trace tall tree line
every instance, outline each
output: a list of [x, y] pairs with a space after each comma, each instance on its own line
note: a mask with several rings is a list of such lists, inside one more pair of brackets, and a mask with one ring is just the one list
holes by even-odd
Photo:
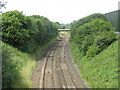
[[[10, 11], [3, 13], [0, 17], [2, 17], [2, 41], [7, 43], [23, 51], [30, 52], [34, 51], [35, 49], [35, 47], [33, 48], [33, 45], [42, 45], [49, 41], [53, 38], [57, 36], [58, 34], [57, 29], [58, 29], [60, 25], [56, 23], [52, 22], [46, 18], [42, 16], [37, 15], [27, 16], [23, 15], [23, 13], [16, 10], [14, 11]], [[27, 48], [32, 48], [34, 49], [32, 50], [30, 50]]]

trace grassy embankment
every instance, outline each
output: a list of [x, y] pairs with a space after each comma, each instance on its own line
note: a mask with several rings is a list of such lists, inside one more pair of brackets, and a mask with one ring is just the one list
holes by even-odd
[[77, 46], [71, 43], [71, 50], [74, 57], [75, 62], [78, 66], [80, 70], [80, 72], [83, 78], [87, 81], [88, 85], [92, 88], [114, 88], [118, 87], [118, 41], [117, 41], [113, 43], [106, 49], [98, 55], [97, 54], [94, 58], [90, 59], [89, 59], [85, 57], [81, 59], [80, 57], [79, 59], [80, 52], [78, 51], [80, 50], [74, 47], [78, 47]]
[[113, 32], [115, 32], [115, 29], [109, 21], [101, 14], [94, 14], [84, 18], [77, 21], [72, 24], [71, 39], [70, 37], [71, 45], [71, 51], [73, 55], [74, 59], [80, 70], [81, 75], [86, 81], [90, 87], [91, 88], [118, 88], [118, 71], [119, 73], [118, 64], [118, 44], [117, 35]]
[[[3, 67], [4, 70], [3, 73], [4, 71], [3, 76], [4, 76], [3, 88], [5, 88], [4, 86], [6, 86], [14, 88], [31, 88], [32, 86], [31, 76], [34, 69], [36, 65], [37, 60], [35, 59], [39, 57], [40, 57], [41, 53], [42, 55], [43, 50], [47, 49], [48, 47], [54, 43], [57, 39], [55, 38], [43, 46], [37, 46], [38, 48], [38, 50], [33, 54], [24, 53], [18, 50], [18, 49], [11, 46], [2, 42], [2, 49], [3, 47], [2, 51]], [[6, 63], [8, 64], [3, 64]], [[9, 81], [8, 79], [9, 77]], [[12, 86], [9, 86], [10, 85]]]

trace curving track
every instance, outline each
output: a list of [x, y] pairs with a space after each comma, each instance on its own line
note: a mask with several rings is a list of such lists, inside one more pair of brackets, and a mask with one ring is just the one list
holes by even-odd
[[87, 84], [83, 81], [79, 74], [79, 72], [77, 68], [73, 62], [69, 49], [69, 36], [65, 34], [63, 35], [62, 36], [61, 40], [59, 40], [49, 49], [47, 53], [42, 59], [43, 60], [39, 60], [39, 62], [37, 64], [35, 71], [34, 71], [32, 79], [33, 83], [33, 88], [53, 88], [51, 89], [60, 88], [89, 88]]

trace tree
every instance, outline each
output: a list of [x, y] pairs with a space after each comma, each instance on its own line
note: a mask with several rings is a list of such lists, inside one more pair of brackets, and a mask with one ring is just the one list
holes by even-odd
[[29, 30], [25, 29], [27, 28], [27, 24], [25, 16], [20, 12], [15, 10], [16, 11], [12, 11], [8, 12], [2, 14], [2, 32], [3, 30], [2, 35], [2, 40], [5, 42], [10, 44], [11, 45], [16, 46], [14, 47], [18, 46], [16, 47], [20, 47], [25, 43], [23, 42], [27, 42], [26, 41], [29, 37]]

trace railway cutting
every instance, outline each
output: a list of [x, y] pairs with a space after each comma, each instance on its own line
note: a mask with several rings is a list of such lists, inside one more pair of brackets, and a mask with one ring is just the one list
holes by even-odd
[[74, 63], [74, 62], [70, 53], [69, 46], [69, 35], [65, 34], [62, 34], [61, 37], [61, 39], [59, 40], [50, 47], [50, 48], [46, 53], [42, 59], [38, 61], [37, 65], [33, 73], [32, 78], [33, 83], [31, 84], [33, 84], [33, 88], [53, 88], [51, 89], [60, 88], [89, 88], [89, 87], [86, 83], [81, 77], [79, 71]]

